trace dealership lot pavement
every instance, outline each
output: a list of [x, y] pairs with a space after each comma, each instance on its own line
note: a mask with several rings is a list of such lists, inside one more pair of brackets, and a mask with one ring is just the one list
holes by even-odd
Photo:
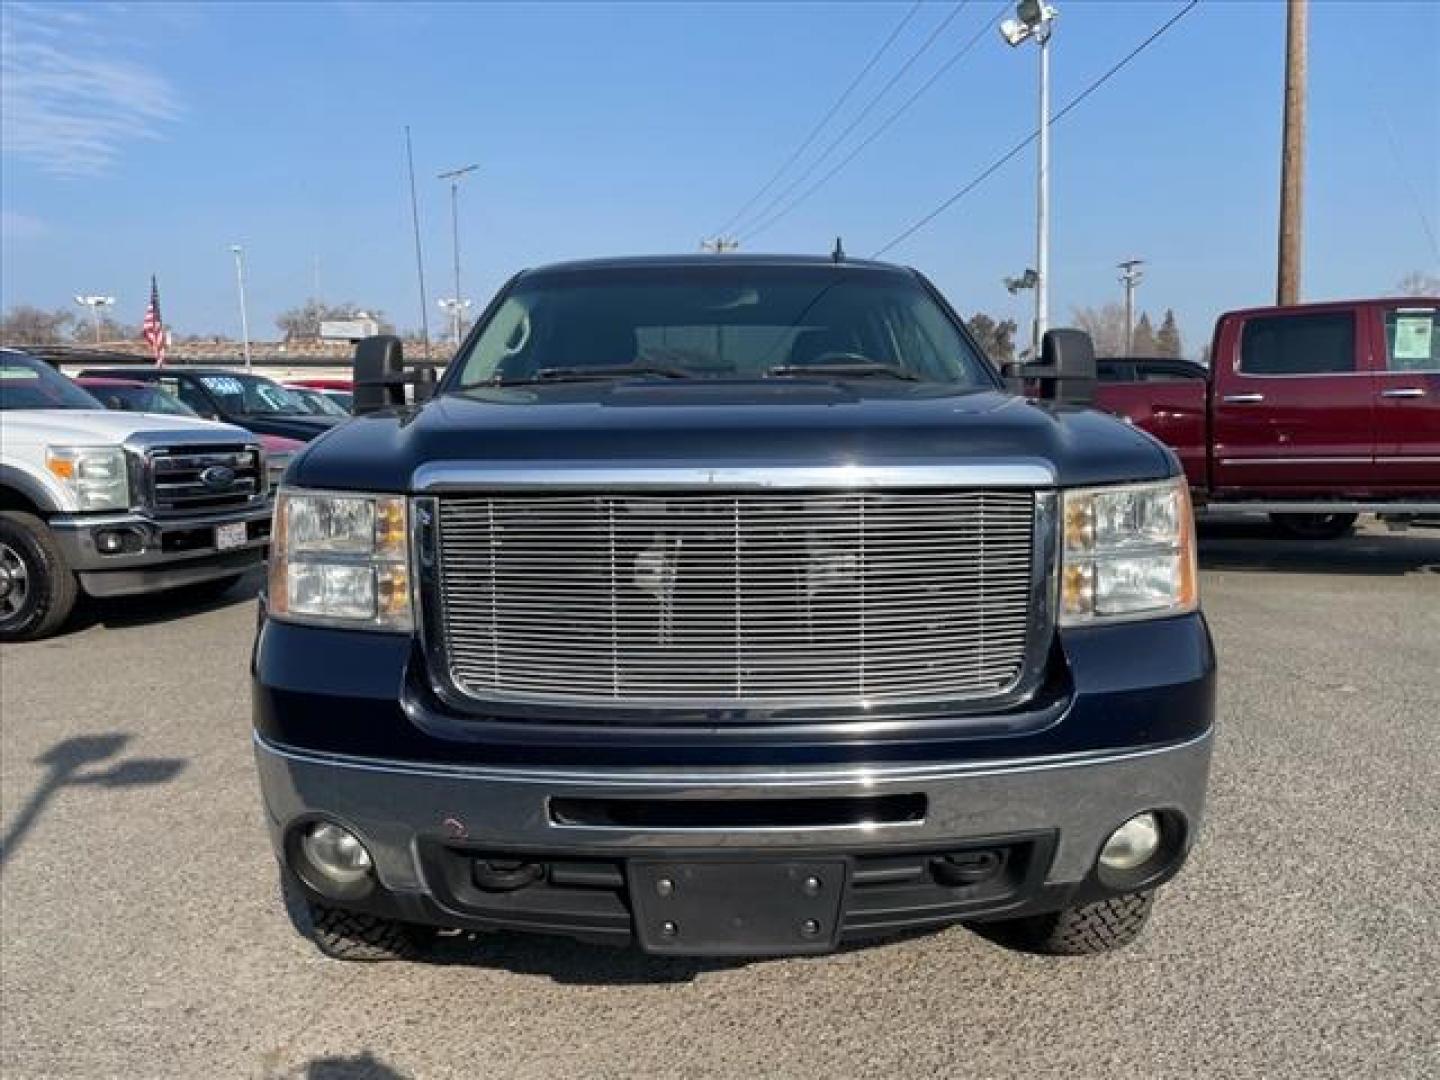
[[1202, 532], [1205, 595], [1223, 666], [1219, 741], [1207, 831], [1190, 869], [1165, 891], [1148, 933], [1133, 949], [1097, 959], [1057, 960], [1012, 954], [962, 928], [818, 958], [729, 965], [663, 961], [560, 941], [511, 938], [446, 943], [427, 963], [354, 967], [325, 961], [291, 929], [279, 902], [250, 762], [246, 665], [254, 618], [253, 585], [202, 611], [163, 601], [92, 608], [77, 631], [41, 644], [0, 647], [0, 1074], [28, 1076], [262, 1077], [936, 1075], [995, 1077], [1416, 1077], [1440, 1074], [1440, 548], [1437, 532], [1390, 535], [1375, 527], [1348, 541], [1309, 546], [1274, 539], [1263, 526], [1232, 521]]

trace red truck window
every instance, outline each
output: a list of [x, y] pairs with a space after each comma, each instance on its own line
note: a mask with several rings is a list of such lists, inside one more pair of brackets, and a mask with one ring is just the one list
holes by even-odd
[[1321, 313], [1256, 317], [1246, 321], [1242, 336], [1240, 369], [1242, 373], [1256, 375], [1302, 375], [1350, 372], [1356, 370], [1355, 317], [1351, 312]]
[[1385, 311], [1386, 369], [1393, 372], [1440, 371], [1440, 328], [1437, 324], [1437, 311], [1432, 308], [1401, 308]]

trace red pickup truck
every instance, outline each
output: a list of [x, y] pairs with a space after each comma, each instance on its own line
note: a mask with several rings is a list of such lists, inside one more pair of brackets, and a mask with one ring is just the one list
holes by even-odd
[[1399, 520], [1440, 514], [1440, 298], [1397, 298], [1249, 309], [1222, 314], [1216, 325], [1208, 379], [1098, 383], [1093, 403], [1156, 435], [1178, 453], [1199, 504], [1267, 512], [1290, 533], [1314, 538], [1344, 534], [1360, 513], [1377, 513]]

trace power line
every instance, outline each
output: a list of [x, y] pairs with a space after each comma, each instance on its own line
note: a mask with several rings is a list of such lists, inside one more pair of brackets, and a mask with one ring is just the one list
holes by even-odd
[[[1038, 136], [1038, 129], [1031, 133], [984, 169], [968, 183], [873, 253], [871, 257], [876, 258], [892, 249], [928, 224], [977, 187], [1035, 141]], [[1184, 7], [1159, 27], [1149, 36], [1057, 111], [1051, 119], [1052, 125], [1062, 119], [1168, 31], [1199, 4], [1201, 0], [1189, 0]]]
[[797, 197], [770, 217], [754, 225], [744, 237], [748, 240], [768, 229], [819, 190], [869, 146], [978, 43], [1011, 6], [1011, 0], [1002, 0], [995, 16], [986, 22], [958, 51], [953, 54], [897, 108], [840, 161]]
[[794, 178], [759, 211], [756, 217], [762, 219], [768, 217], [776, 207], [794, 192], [870, 114], [888, 92], [910, 69], [931, 46], [963, 9], [968, 0], [959, 0], [955, 7], [935, 28], [915, 52], [911, 55], [850, 122], [799, 175]]
[[796, 149], [775, 172], [725, 224], [711, 235], [722, 236], [751, 209], [810, 146], [884, 54], [921, 7], [924, 0], [916, 0], [860, 71]]

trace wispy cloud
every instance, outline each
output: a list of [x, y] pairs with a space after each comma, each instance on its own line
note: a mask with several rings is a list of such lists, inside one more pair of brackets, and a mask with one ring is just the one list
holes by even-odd
[[10, 210], [0, 210], [0, 233], [6, 240], [19, 239], [29, 239], [43, 235], [47, 230], [44, 221], [32, 215]]
[[5, 154], [33, 162], [52, 174], [67, 176], [92, 175], [105, 171], [132, 141], [159, 139], [165, 127], [183, 113], [173, 87], [158, 71], [117, 54], [119, 46], [91, 30], [83, 13], [57, 5], [44, 7], [7, 3], [0, 33], [0, 80], [3, 84], [4, 107], [0, 111], [0, 143]]

